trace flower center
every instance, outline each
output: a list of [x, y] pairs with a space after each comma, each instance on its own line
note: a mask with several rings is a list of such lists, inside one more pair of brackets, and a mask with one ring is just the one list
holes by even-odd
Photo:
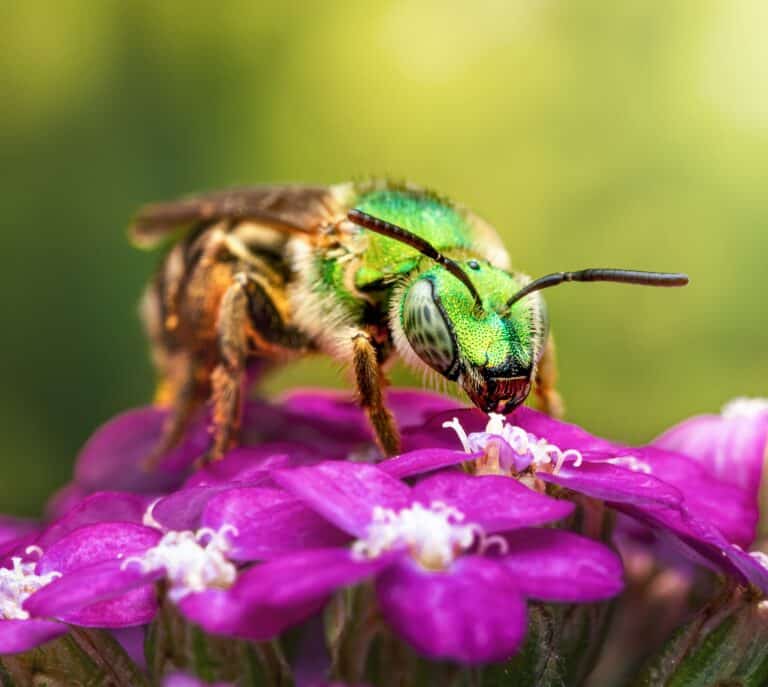
[[504, 415], [490, 412], [485, 431], [467, 434], [457, 418], [443, 424], [443, 428], [448, 428], [455, 431], [466, 453], [483, 453], [477, 464], [478, 472], [487, 473], [517, 474], [532, 467], [534, 471], [545, 470], [558, 473], [566, 461], [571, 462], [574, 467], [579, 467], [583, 461], [583, 456], [578, 450], [572, 449], [563, 450], [545, 439], [540, 438], [518, 426], [507, 423]]
[[486, 538], [479, 525], [464, 522], [465, 516], [460, 511], [441, 502], [435, 501], [428, 508], [418, 503], [398, 511], [377, 506], [373, 511], [372, 521], [368, 527], [367, 536], [353, 543], [353, 553], [360, 557], [373, 558], [395, 548], [407, 548], [415, 560], [425, 568], [432, 570], [444, 570], [454, 559], [473, 545], [477, 539], [485, 546], [495, 542], [495, 538]]
[[763, 413], [768, 412], [768, 399], [758, 398], [747, 398], [743, 397], [734, 399], [723, 406], [721, 413], [723, 417], [727, 419], [748, 418], [753, 418]]
[[235, 566], [225, 555], [230, 546], [225, 534], [236, 531], [230, 526], [225, 526], [217, 532], [209, 528], [202, 528], [196, 532], [188, 531], [168, 531], [157, 544], [140, 556], [131, 556], [124, 561], [123, 568], [135, 562], [146, 572], [163, 569], [170, 584], [169, 597], [174, 602], [193, 592], [200, 592], [213, 587], [228, 588], [235, 582], [237, 572]]
[[7, 620], [25, 620], [29, 618], [29, 614], [22, 607], [23, 603], [30, 595], [62, 575], [57, 572], [51, 572], [44, 575], [38, 575], [34, 574], [35, 562], [24, 562], [18, 557], [12, 557], [12, 568], [0, 568], [0, 619]]

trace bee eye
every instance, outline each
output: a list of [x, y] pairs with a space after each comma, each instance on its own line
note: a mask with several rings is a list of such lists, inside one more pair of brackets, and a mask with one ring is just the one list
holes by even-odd
[[403, 307], [403, 330], [413, 350], [426, 364], [450, 379], [455, 379], [458, 373], [456, 344], [447, 320], [434, 295], [432, 282], [428, 279], [420, 279], [408, 290]]

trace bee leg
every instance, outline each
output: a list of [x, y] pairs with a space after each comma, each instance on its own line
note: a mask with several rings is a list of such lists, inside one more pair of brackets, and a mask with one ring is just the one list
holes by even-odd
[[174, 360], [173, 375], [165, 377], [161, 382], [156, 395], [156, 402], [165, 406], [170, 406], [171, 411], [166, 422], [159, 442], [142, 462], [142, 468], [148, 472], [154, 471], [165, 454], [181, 441], [193, 415], [202, 405], [207, 393], [204, 377], [196, 361], [189, 356], [184, 356], [183, 359]]
[[377, 352], [369, 336], [362, 332], [355, 335], [352, 340], [353, 350], [353, 369], [360, 403], [366, 412], [375, 434], [377, 443], [385, 456], [391, 456], [397, 454], [400, 449], [400, 438], [393, 415], [385, 405], [383, 395], [383, 389], [386, 383], [385, 379], [378, 361]]
[[225, 293], [219, 309], [218, 330], [220, 362], [211, 375], [213, 407], [213, 445], [206, 459], [213, 461], [221, 459], [234, 443], [240, 428], [248, 353], [248, 314], [249, 302], [247, 290], [248, 277], [243, 273], [239, 273], [234, 276], [234, 281]]
[[542, 411], [555, 418], [561, 418], [564, 414], [564, 405], [560, 395], [555, 388], [558, 376], [557, 371], [554, 339], [550, 334], [538, 364], [534, 380], [534, 391], [536, 398], [536, 406]]

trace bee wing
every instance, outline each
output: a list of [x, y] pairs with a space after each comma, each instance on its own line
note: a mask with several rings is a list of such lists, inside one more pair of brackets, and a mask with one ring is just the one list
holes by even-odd
[[338, 218], [340, 207], [338, 196], [334, 192], [337, 187], [319, 186], [262, 186], [232, 189], [193, 196], [173, 201], [147, 205], [139, 210], [129, 230], [132, 240], [141, 247], [150, 248], [155, 246], [171, 234], [188, 229], [194, 225], [228, 219], [233, 220], [253, 219], [285, 231], [312, 233], [328, 222]]

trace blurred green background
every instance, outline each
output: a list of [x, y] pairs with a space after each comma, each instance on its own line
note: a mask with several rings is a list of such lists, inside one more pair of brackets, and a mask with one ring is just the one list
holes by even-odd
[[[766, 394], [768, 330], [765, 325], [768, 149], [768, 4], [763, 0], [718, 2], [705, 0], [553, 0], [334, 2], [226, 2], [211, 4], [145, 1], [28, 1], [0, 6], [0, 145], [2, 188], [0, 512], [36, 514], [50, 491], [68, 478], [77, 450], [93, 429], [116, 412], [148, 400], [153, 380], [135, 305], [158, 256], [137, 252], [125, 240], [124, 226], [140, 203], [232, 184], [287, 181], [332, 182], [375, 174], [406, 178], [435, 188], [476, 209], [500, 228], [517, 266], [533, 274], [589, 266], [618, 266], [689, 271], [693, 281], [687, 290], [664, 291], [616, 286], [568, 287], [548, 293], [570, 418], [608, 436], [643, 441], [688, 414], [717, 408], [734, 395]], [[321, 358], [286, 370], [268, 383], [273, 390], [299, 380], [338, 384], [335, 364]]]

